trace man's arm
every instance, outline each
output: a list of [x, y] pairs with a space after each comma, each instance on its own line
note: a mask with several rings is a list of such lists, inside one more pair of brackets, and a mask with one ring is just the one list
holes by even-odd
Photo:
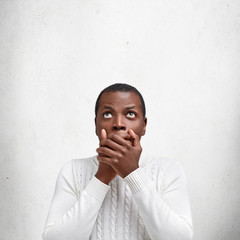
[[131, 130], [128, 131], [132, 139], [132, 144], [131, 144], [116, 134], [109, 139], [105, 140], [102, 145], [109, 147], [101, 147], [97, 149], [97, 152], [106, 156], [104, 157], [98, 156], [99, 161], [108, 164], [122, 177], [123, 177], [131, 189], [134, 199], [137, 204], [145, 226], [152, 240], [157, 240], [161, 238], [163, 240], [186, 240], [191, 239], [192, 233], [191, 213], [187, 194], [185, 176], [179, 165], [173, 165], [165, 176], [165, 181], [168, 187], [163, 192], [163, 197], [138, 165], [139, 158], [142, 150], [138, 136]]
[[43, 234], [43, 240], [67, 240], [65, 239], [77, 240], [81, 239], [82, 240], [89, 239], [93, 229], [99, 210], [108, 191], [110, 187], [100, 181], [94, 176], [87, 185], [85, 189], [80, 193], [79, 199], [77, 199], [77, 195], [73, 177], [72, 161], [65, 164], [60, 173], [57, 180], [54, 196], [51, 205], [46, 223]]
[[[187, 240], [192, 239], [193, 232], [192, 227], [191, 211], [187, 192], [185, 175], [180, 165], [176, 162], [172, 162], [168, 168], [164, 175], [164, 184], [165, 186], [162, 190], [160, 186], [156, 186], [151, 181], [141, 167], [130, 174], [124, 179], [132, 191], [133, 197], [139, 209], [139, 211], [149, 235], [152, 240], [156, 240], [160, 239], [165, 240]], [[159, 194], [161, 190], [162, 194]]]

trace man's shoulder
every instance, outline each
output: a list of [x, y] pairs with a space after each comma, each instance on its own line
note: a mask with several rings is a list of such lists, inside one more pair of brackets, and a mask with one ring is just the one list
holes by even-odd
[[92, 157], [88, 157], [78, 158], [70, 160], [72, 163], [73, 164], [86, 164], [90, 163], [97, 164], [97, 160], [96, 156], [90, 156]]
[[97, 160], [96, 156], [94, 156], [90, 157], [78, 158], [69, 160], [63, 164], [63, 165], [60, 172], [63, 173], [69, 173], [73, 171], [74, 170], [81, 169], [85, 169], [90, 167], [88, 166], [93, 166], [91, 167], [97, 166], [98, 163]]
[[142, 154], [140, 161], [140, 165], [143, 167], [148, 167], [154, 165], [158, 167], [167, 167], [167, 165], [171, 164], [174, 160], [170, 159], [172, 158], [156, 155], [144, 154], [143, 156]]
[[156, 171], [162, 175], [163, 175], [171, 169], [181, 168], [181, 164], [177, 161], [174, 159], [167, 157], [156, 155], [151, 155], [147, 154], [149, 155], [143, 155], [141, 158], [140, 166], [145, 169], [153, 169], [150, 171]]

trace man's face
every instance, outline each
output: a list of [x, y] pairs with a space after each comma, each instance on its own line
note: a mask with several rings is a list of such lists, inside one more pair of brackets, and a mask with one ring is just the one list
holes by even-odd
[[132, 92], [116, 92], [104, 92], [100, 98], [98, 111], [95, 119], [96, 131], [97, 136], [100, 138], [101, 130], [105, 129], [108, 135], [113, 133], [122, 134], [126, 134], [130, 128], [141, 138], [145, 134], [147, 119], [143, 117], [140, 98], [136, 93]]

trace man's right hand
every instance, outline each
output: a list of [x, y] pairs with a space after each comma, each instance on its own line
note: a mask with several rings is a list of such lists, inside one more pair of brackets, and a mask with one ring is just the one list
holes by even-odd
[[[117, 174], [113, 168], [109, 165], [105, 163], [99, 162], [99, 165], [98, 170], [95, 176], [97, 178], [104, 183], [108, 185], [116, 176]], [[102, 129], [101, 132], [101, 140], [107, 138], [107, 134], [105, 129]]]

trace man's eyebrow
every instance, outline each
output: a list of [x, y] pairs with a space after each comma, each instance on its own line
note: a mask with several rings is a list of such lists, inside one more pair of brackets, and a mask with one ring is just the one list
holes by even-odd
[[126, 107], [126, 109], [134, 109], [135, 108], [134, 104], [133, 106]]
[[114, 109], [110, 106], [105, 106], [102, 108], [107, 109], [113, 110]]
[[[108, 109], [113, 110], [113, 107], [105, 105], [104, 107], [103, 105], [103, 109]], [[129, 106], [124, 109], [128, 109], [127, 110], [136, 108], [134, 105], [133, 106]]]

